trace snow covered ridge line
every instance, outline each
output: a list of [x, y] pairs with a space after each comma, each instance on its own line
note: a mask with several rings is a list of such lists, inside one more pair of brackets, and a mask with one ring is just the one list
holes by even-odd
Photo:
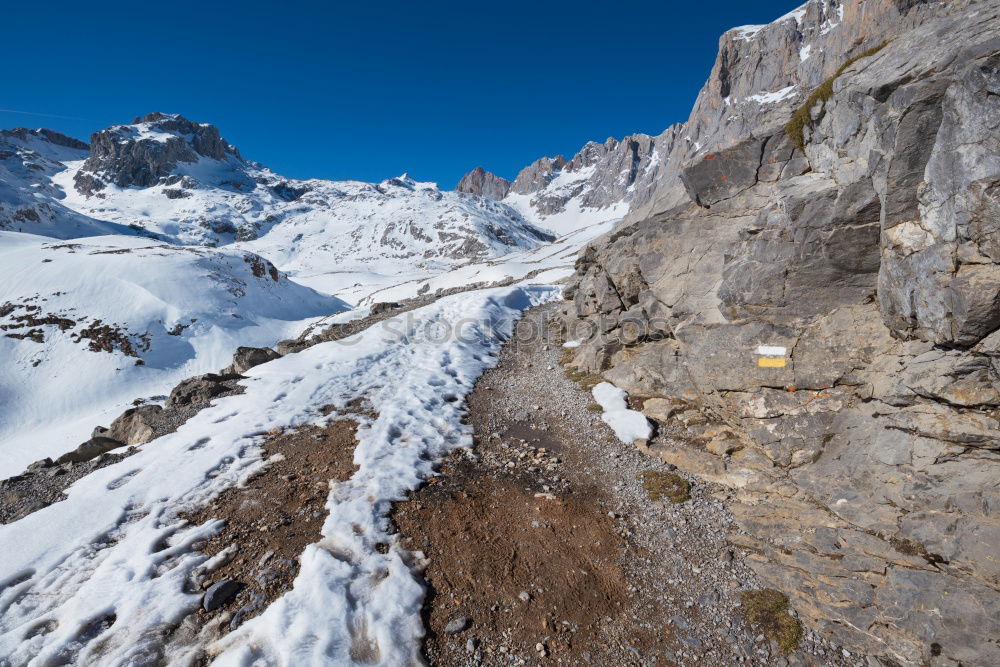
[[[305, 665], [354, 664], [351, 646], [367, 645], [381, 665], [417, 664], [423, 631], [420, 614], [424, 591], [403, 559], [406, 552], [387, 531], [389, 507], [433, 473], [434, 461], [455, 447], [471, 447], [471, 427], [462, 423], [463, 401], [484, 369], [491, 365], [522, 310], [559, 296], [555, 287], [510, 287], [462, 293], [443, 298], [416, 311], [402, 338], [380, 326], [360, 332], [354, 345], [319, 344], [249, 370], [244, 394], [220, 399], [172, 433], [142, 446], [134, 456], [90, 474], [68, 489], [67, 499], [0, 528], [0, 544], [11, 545], [0, 560], [0, 654], [11, 664], [78, 664], [99, 665], [184, 663], [205, 646], [179, 645], [169, 633], [199, 606], [201, 595], [190, 587], [192, 572], [207, 560], [193, 545], [221, 528], [216, 520], [192, 527], [178, 516], [207, 504], [216, 495], [267, 466], [260, 449], [263, 432], [324, 422], [319, 412], [325, 405], [344, 410], [356, 397], [366, 396], [376, 417], [363, 421], [357, 430], [354, 463], [359, 467], [349, 481], [331, 486], [321, 541], [304, 549], [294, 587], [259, 616], [207, 648], [220, 665], [259, 663]], [[466, 320], [485, 324], [481, 335], [439, 344], [425, 332], [441, 323]], [[387, 553], [379, 553], [378, 544], [391, 544]]]

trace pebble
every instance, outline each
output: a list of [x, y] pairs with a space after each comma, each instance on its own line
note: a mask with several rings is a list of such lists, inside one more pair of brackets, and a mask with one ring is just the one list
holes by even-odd
[[453, 619], [445, 626], [444, 631], [447, 634], [457, 634], [465, 630], [468, 626], [470, 621], [466, 616], [460, 616]]

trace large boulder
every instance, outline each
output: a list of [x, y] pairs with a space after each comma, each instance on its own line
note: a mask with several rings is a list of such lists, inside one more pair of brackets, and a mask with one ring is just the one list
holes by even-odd
[[164, 420], [165, 415], [162, 407], [158, 405], [145, 405], [129, 409], [115, 419], [103, 435], [122, 442], [128, 445], [136, 445], [145, 443], [154, 439], [157, 428]]
[[209, 373], [185, 379], [172, 390], [165, 403], [167, 410], [194, 404], [206, 404], [213, 398], [230, 390], [226, 383], [232, 376]]
[[85, 462], [95, 458], [109, 451], [125, 446], [125, 443], [111, 438], [100, 436], [96, 436], [91, 438], [75, 449], [59, 457], [55, 462], [57, 464]]
[[222, 375], [239, 375], [252, 368], [275, 359], [280, 358], [280, 354], [272, 349], [267, 347], [258, 348], [240, 346], [234, 354], [231, 365], [222, 371]]

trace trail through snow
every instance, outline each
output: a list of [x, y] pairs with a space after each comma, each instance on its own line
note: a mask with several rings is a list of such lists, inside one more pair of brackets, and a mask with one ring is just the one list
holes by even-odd
[[353, 337], [316, 346], [249, 370], [245, 394], [220, 399], [174, 432], [141, 447], [137, 454], [85, 477], [68, 489], [69, 498], [0, 528], [0, 653], [12, 665], [86, 664], [101, 665], [176, 663], [193, 656], [196, 646], [173, 646], [163, 638], [199, 605], [201, 596], [185, 588], [193, 570], [207, 560], [192, 545], [221, 528], [219, 520], [193, 527], [177, 517], [265, 467], [259, 445], [267, 431], [323, 421], [318, 410], [326, 405], [343, 408], [354, 398], [365, 396], [378, 416], [360, 423], [354, 459], [359, 468], [347, 483], [331, 484], [322, 541], [305, 548], [294, 587], [262, 613], [210, 648], [222, 665], [416, 664], [423, 632], [420, 616], [423, 590], [395, 547], [379, 554], [376, 544], [393, 542], [386, 515], [392, 503], [433, 473], [433, 462], [452, 448], [471, 446], [471, 428], [461, 422], [465, 398], [484, 369], [496, 363], [496, 355], [523, 310], [556, 297], [557, 287], [512, 287], [460, 293], [381, 323]]

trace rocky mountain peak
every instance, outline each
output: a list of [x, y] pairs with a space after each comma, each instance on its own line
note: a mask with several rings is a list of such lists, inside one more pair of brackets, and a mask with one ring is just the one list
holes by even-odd
[[477, 166], [474, 170], [464, 175], [457, 186], [455, 191], [485, 196], [498, 200], [503, 199], [510, 191], [512, 183], [508, 180], [485, 170], [481, 166]]
[[237, 149], [222, 138], [217, 128], [210, 124], [192, 122], [181, 115], [155, 112], [135, 119], [131, 124], [115, 126], [94, 133], [91, 137], [90, 156], [75, 177], [75, 186], [79, 192], [89, 195], [111, 183], [120, 187], [147, 187], [158, 184], [175, 170], [179, 163], [196, 163], [201, 157], [218, 161], [231, 160], [242, 163], [242, 158]]
[[519, 194], [531, 194], [545, 187], [566, 164], [566, 160], [561, 154], [554, 158], [542, 157], [523, 169], [519, 173], [511, 187], [511, 192]]
[[810, 0], [768, 24], [735, 27], [720, 35], [717, 57], [707, 81], [698, 95], [681, 137], [668, 157], [669, 165], [650, 191], [636, 197], [627, 221], [637, 221], [687, 200], [679, 181], [681, 168], [688, 161], [730, 146], [747, 137], [766, 134], [786, 123], [792, 112], [810, 93], [832, 75], [851, 57], [883, 43], [918, 26], [939, 11], [941, 5], [923, 0]]

